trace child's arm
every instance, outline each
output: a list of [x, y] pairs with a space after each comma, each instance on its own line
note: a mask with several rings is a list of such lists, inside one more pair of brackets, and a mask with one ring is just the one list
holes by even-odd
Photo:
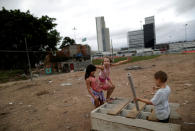
[[104, 67], [101, 65], [95, 65], [95, 67], [99, 69], [104, 70]]
[[143, 102], [150, 105], [154, 105], [153, 104], [150, 100], [146, 99], [139, 98], [135, 98], [135, 100]]
[[90, 80], [88, 78], [86, 81], [87, 88], [89, 93], [95, 101], [96, 98], [94, 94], [93, 94], [90, 88]]
[[126, 60], [115, 63], [114, 63], [110, 65], [115, 66], [123, 64], [130, 61], [131, 59], [129, 56], [127, 60]]

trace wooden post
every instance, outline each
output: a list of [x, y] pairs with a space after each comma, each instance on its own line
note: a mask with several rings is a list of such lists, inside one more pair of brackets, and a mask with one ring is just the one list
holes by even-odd
[[[132, 79], [130, 73], [128, 73], [128, 78], [130, 83], [130, 87], [131, 87], [134, 98], [136, 98], [136, 94], [135, 90]], [[139, 108], [138, 101], [135, 101], [135, 103], [137, 111], [139, 111]]]
[[25, 43], [27, 56], [28, 59], [29, 71], [31, 79], [31, 82], [33, 78], [32, 77], [32, 73], [30, 61], [28, 50], [26, 38], [25, 36]]

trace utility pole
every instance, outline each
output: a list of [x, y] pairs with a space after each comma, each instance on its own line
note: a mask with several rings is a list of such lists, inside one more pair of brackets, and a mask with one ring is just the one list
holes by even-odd
[[142, 31], [142, 21], [140, 21], [141, 29]]
[[76, 27], [73, 28], [74, 34], [75, 44], [76, 42], [76, 29], [77, 31]]
[[28, 50], [26, 38], [25, 36], [25, 42], [26, 50], [28, 61], [29, 69], [31, 80], [32, 82], [32, 73], [30, 61]]
[[112, 48], [111, 46], [112, 50], [112, 60], [114, 63], [113, 53], [113, 49], [112, 38], [111, 40], [111, 44]]
[[185, 24], [185, 41], [187, 41], [187, 25], [189, 24]]

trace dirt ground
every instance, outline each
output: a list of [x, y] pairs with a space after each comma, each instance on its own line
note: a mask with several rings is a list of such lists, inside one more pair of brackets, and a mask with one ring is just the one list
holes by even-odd
[[[26, 131], [30, 130], [43, 131], [62, 131], [66, 130], [77, 131], [90, 131], [90, 111], [95, 109], [90, 100], [89, 94], [86, 88], [84, 78], [84, 72], [75, 72], [63, 74], [46, 76], [34, 79], [32, 82], [29, 80], [5, 83], [0, 85], [0, 130], [11, 131]], [[195, 58], [195, 54], [181, 55], [164, 55], [154, 59], [121, 65], [117, 67], [112, 67], [111, 78], [116, 87], [116, 88], [112, 96], [117, 97], [132, 98], [132, 93], [130, 89], [127, 77], [128, 72], [131, 72], [138, 97], [152, 98], [151, 92], [154, 85], [153, 75], [156, 71], [163, 70], [168, 74], [168, 84], [171, 88], [170, 102], [175, 102], [180, 104], [179, 112], [182, 117], [182, 130], [186, 131], [195, 130]], [[137, 65], [142, 67], [145, 69], [125, 71], [125, 68], [132, 65]], [[97, 71], [95, 76], [97, 76], [99, 71]]]

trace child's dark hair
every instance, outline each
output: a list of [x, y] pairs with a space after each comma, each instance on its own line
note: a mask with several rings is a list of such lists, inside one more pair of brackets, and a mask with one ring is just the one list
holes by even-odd
[[166, 73], [162, 71], [159, 71], [155, 73], [154, 76], [155, 79], [159, 79], [161, 82], [165, 83], [167, 81], [168, 77]]
[[90, 76], [91, 72], [96, 71], [96, 67], [93, 65], [91, 64], [87, 66], [85, 74], [85, 80]]

